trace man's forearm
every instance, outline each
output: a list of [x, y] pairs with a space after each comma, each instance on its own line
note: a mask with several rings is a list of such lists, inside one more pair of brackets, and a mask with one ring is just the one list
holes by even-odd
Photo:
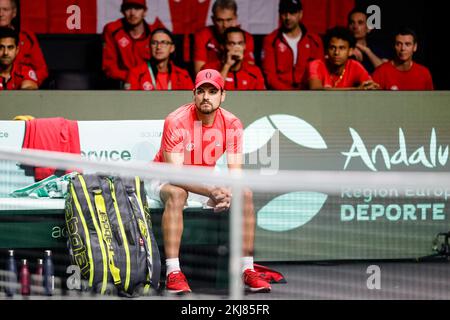
[[200, 185], [194, 185], [178, 184], [174, 184], [177, 186], [189, 192], [190, 192], [202, 195], [208, 197], [210, 197], [211, 192], [214, 188], [214, 186]]

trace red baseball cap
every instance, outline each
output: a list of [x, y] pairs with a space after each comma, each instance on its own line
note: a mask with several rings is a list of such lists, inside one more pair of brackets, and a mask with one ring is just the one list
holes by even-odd
[[123, 0], [122, 3], [122, 8], [123, 6], [132, 5], [138, 5], [144, 7], [146, 10], [147, 6], [146, 0]]
[[195, 89], [206, 83], [207, 83], [211, 84], [219, 90], [223, 90], [224, 88], [224, 80], [222, 76], [217, 70], [211, 69], [206, 69], [199, 72], [196, 77], [195, 84]]

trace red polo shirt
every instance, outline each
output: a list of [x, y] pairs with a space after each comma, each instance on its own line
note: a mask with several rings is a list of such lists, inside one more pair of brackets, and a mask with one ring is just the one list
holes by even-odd
[[390, 61], [383, 64], [376, 69], [373, 74], [373, 78], [380, 86], [382, 90], [434, 90], [432, 78], [429, 70], [424, 66], [414, 62], [410, 70], [406, 71], [400, 71]]
[[310, 63], [308, 68], [309, 80], [316, 79], [321, 81], [324, 88], [352, 88], [357, 87], [361, 84], [366, 81], [371, 80], [370, 76], [362, 64], [355, 60], [349, 59], [346, 63], [344, 70], [342, 74], [338, 76], [330, 73], [327, 68], [326, 64], [327, 63], [320, 59], [321, 60], [315, 60]]
[[[249, 64], [248, 62], [244, 61], [239, 71], [229, 71], [225, 80], [225, 90], [265, 90], [265, 83], [264, 78], [260, 69], [255, 65]], [[214, 69], [220, 72], [222, 68], [222, 63], [218, 62], [204, 64], [203, 69]]]
[[154, 159], [155, 162], [165, 162], [164, 156], [164, 152], [171, 153], [184, 153], [184, 165], [190, 165], [210, 167], [214, 167], [218, 159], [226, 152], [229, 154], [237, 154], [242, 153], [242, 148], [243, 126], [240, 120], [230, 112], [220, 107], [216, 112], [213, 124], [210, 126], [204, 126], [197, 116], [195, 104], [191, 103], [183, 106], [179, 108], [167, 116], [165, 120], [160, 149]]
[[[194, 40], [195, 44], [194, 47], [194, 61], [204, 61], [205, 63], [216, 62], [220, 62], [222, 52], [219, 41], [215, 33], [213, 26], [208, 26], [203, 28], [199, 31], [195, 33]], [[254, 61], [254, 41], [253, 37], [249, 32], [245, 32], [246, 45], [245, 58], [249, 61]]]
[[36, 73], [33, 69], [26, 65], [14, 62], [13, 67], [11, 71], [11, 77], [7, 80], [0, 76], [0, 90], [20, 90], [22, 85], [23, 81], [27, 80], [32, 81], [36, 83], [38, 82]]
[[322, 41], [318, 35], [308, 33], [306, 29], [302, 26], [302, 37], [298, 44], [298, 54], [297, 61], [294, 66], [293, 60], [294, 58], [294, 53], [287, 42], [284, 38], [280, 28], [265, 37], [263, 45], [262, 60], [262, 67], [266, 80], [269, 89], [282, 90], [307, 89], [307, 68], [310, 61], [317, 59], [321, 59], [324, 55]]
[[103, 39], [104, 43], [103, 52], [103, 69], [107, 77], [117, 80], [126, 81], [129, 70], [142, 64], [149, 60], [151, 56], [150, 41], [151, 30], [149, 25], [145, 23], [145, 33], [138, 39], [133, 39], [125, 29], [124, 19], [120, 19], [109, 23], [104, 27], [103, 34]]

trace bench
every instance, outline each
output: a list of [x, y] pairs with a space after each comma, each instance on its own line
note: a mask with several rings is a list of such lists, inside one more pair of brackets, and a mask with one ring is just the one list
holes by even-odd
[[[65, 228], [64, 211], [64, 199], [43, 198], [39, 199], [7, 197], [8, 193], [33, 183], [35, 179], [26, 176], [14, 163], [0, 161], [0, 174], [10, 178], [1, 180], [10, 182], [0, 188], [0, 249], [6, 253], [7, 249], [18, 249], [29, 254], [30, 250], [40, 253], [49, 248], [60, 254], [60, 274], [64, 276], [66, 266], [70, 264], [66, 250], [67, 233]], [[203, 283], [214, 282], [217, 289], [227, 287], [228, 269], [228, 214], [218, 214], [196, 202], [190, 201], [184, 211], [184, 230], [180, 255], [184, 271], [188, 277]], [[111, 161], [141, 160], [150, 161], [158, 150], [163, 121], [159, 120], [147, 121], [79, 121], [80, 141], [83, 156], [93, 159], [106, 158]], [[15, 134], [2, 141], [2, 145], [12, 147], [20, 150], [23, 138], [24, 123], [20, 121], [0, 121], [2, 126]], [[160, 250], [164, 263], [164, 252], [161, 225], [163, 209], [158, 201], [148, 199], [151, 211], [153, 228]], [[104, 139], [104, 132], [108, 132], [109, 140]], [[110, 129], [112, 125], [116, 128], [112, 134]]]

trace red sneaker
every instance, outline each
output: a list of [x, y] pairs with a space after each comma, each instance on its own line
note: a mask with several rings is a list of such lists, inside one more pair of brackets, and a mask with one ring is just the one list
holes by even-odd
[[261, 278], [257, 272], [251, 269], [246, 269], [243, 274], [243, 276], [244, 284], [249, 287], [247, 288], [252, 292], [261, 292], [259, 293], [266, 292], [270, 292], [271, 290], [271, 286], [268, 282]]
[[186, 278], [182, 272], [180, 271], [175, 271], [170, 273], [167, 277], [166, 282], [166, 288], [167, 292], [177, 294], [181, 294], [188, 293], [192, 292], [189, 286]]

